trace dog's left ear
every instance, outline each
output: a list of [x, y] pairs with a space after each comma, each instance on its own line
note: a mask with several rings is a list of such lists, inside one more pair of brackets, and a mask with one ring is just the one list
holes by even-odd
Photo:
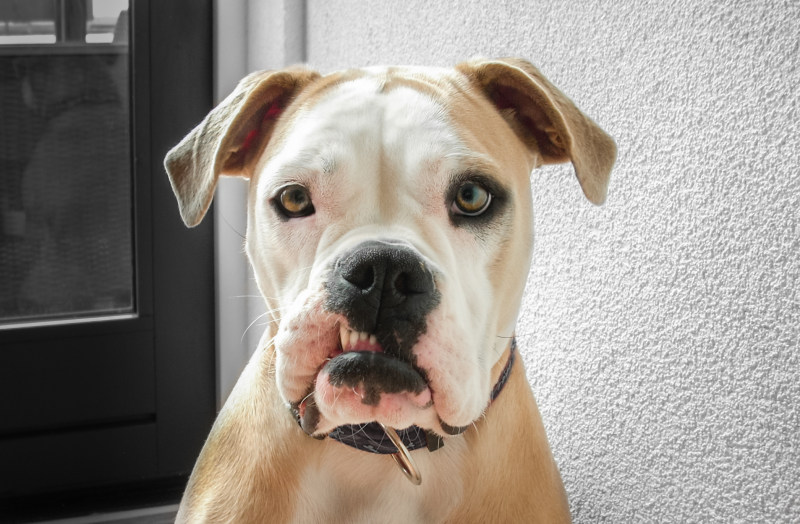
[[278, 71], [264, 71], [253, 73], [242, 79], [232, 93], [207, 115], [205, 119], [165, 156], [165, 166], [178, 201], [181, 215], [186, 225], [192, 227], [200, 223], [210, 204], [220, 174], [249, 177], [252, 169], [252, 164], [270, 138], [274, 126], [286, 108], [301, 89], [320, 76], [317, 72], [301, 68], [292, 68]]
[[610, 172], [616, 158], [616, 146], [612, 138], [584, 114], [531, 64], [521, 59], [505, 58], [496, 60], [482, 60], [460, 64], [455, 68], [466, 76], [481, 89], [516, 133], [528, 147], [538, 152], [544, 163], [559, 163], [571, 161], [585, 196], [596, 205], [605, 202]]

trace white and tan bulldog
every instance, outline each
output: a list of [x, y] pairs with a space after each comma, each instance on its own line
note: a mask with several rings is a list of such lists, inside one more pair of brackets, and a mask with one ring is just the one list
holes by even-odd
[[193, 471], [178, 514], [179, 522], [362, 523], [553, 523], [570, 521], [567, 499], [520, 359], [515, 359], [514, 328], [529, 268], [533, 240], [530, 172], [543, 164], [571, 161], [587, 199], [602, 204], [616, 153], [614, 142], [530, 64], [519, 59], [475, 60], [449, 69], [409, 67], [368, 68], [322, 75], [302, 68], [251, 74], [168, 155], [165, 163], [186, 225], [197, 225], [210, 204], [219, 175], [243, 176], [250, 180], [246, 249], [271, 318], [267, 330], [216, 422]]

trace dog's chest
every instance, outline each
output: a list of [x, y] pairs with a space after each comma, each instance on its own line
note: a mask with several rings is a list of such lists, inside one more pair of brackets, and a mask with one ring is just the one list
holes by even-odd
[[425, 450], [415, 451], [414, 456], [423, 475], [422, 485], [416, 487], [405, 478], [390, 456], [373, 454], [366, 452], [336, 449], [344, 446], [336, 443], [333, 451], [319, 461], [310, 462], [306, 465], [300, 479], [300, 485], [292, 521], [298, 524], [312, 522], [373, 524], [377, 522], [389, 524], [411, 524], [443, 521], [461, 499], [463, 487], [458, 477], [445, 470], [447, 461], [436, 460]]

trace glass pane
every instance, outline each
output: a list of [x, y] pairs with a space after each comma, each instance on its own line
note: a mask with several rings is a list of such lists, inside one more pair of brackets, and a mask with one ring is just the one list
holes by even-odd
[[[0, 324], [109, 315], [134, 312], [133, 274], [132, 186], [130, 140], [127, 0], [0, 0], [0, 63]], [[28, 35], [44, 35], [48, 20], [55, 29], [55, 44], [34, 44], [11, 33], [27, 26]]]
[[1, 0], [0, 5], [0, 44], [50, 44], [56, 42], [56, 2], [49, 0]]

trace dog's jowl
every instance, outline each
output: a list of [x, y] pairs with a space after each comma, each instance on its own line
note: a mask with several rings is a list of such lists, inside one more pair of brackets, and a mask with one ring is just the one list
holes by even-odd
[[530, 172], [547, 163], [571, 162], [584, 195], [593, 203], [602, 204], [617, 150], [612, 140], [528, 62], [515, 59], [476, 60], [448, 69], [409, 67], [366, 68], [323, 75], [301, 68], [251, 74], [167, 155], [166, 165], [184, 222], [191, 227], [203, 219], [220, 174], [250, 179], [246, 249], [271, 318], [262, 340], [218, 417], [187, 486], [177, 520], [189, 522], [477, 522], [569, 522], [569, 505], [514, 341], [514, 328], [529, 268], [533, 235]]

